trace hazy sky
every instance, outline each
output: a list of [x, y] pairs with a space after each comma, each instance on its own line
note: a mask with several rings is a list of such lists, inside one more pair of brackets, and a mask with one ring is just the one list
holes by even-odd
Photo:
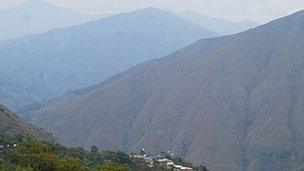
[[[160, 8], [167, 8], [179, 11], [186, 9], [194, 9], [204, 14], [211, 16], [215, 16], [231, 20], [248, 20], [255, 21], [261, 23], [289, 14], [296, 11], [304, 9], [304, 0], [44, 0], [54, 4], [85, 12], [93, 13], [100, 12], [106, 12], [110, 11], [115, 12], [127, 11], [140, 8], [148, 7], [152, 6]], [[5, 8], [13, 6], [27, 0], [0, 0], [0, 8]]]

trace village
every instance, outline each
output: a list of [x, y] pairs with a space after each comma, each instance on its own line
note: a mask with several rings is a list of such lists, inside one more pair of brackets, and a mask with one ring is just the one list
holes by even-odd
[[143, 160], [148, 167], [151, 168], [159, 168], [164, 170], [177, 171], [191, 171], [194, 169], [188, 166], [182, 166], [184, 165], [174, 163], [174, 159], [173, 155], [174, 154], [169, 151], [167, 152], [160, 152], [162, 153], [155, 155], [157, 156], [147, 154], [145, 151], [144, 147], [139, 154], [134, 154], [130, 156], [133, 158], [137, 158], [135, 159]]

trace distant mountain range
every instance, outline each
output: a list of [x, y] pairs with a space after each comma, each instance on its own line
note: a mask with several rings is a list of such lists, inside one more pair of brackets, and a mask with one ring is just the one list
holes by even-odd
[[[72, 92], [58, 99], [40, 106], [27, 112], [27, 116], [30, 121], [50, 131], [64, 143], [72, 145], [79, 145], [87, 147], [95, 145], [103, 149], [119, 149], [129, 151], [136, 151], [144, 147], [149, 151], [169, 150], [184, 157], [197, 164], [203, 164], [212, 170], [292, 170], [303, 165], [304, 133], [304, 69], [304, 10], [289, 16], [285, 17], [239, 34], [217, 38], [201, 40], [166, 57], [141, 64], [114, 77], [100, 84], [80, 91]], [[121, 15], [121, 22], [143, 13], [153, 19], [158, 17], [151, 17], [154, 13], [165, 15], [152, 9], [128, 14], [126, 18]], [[120, 41], [115, 42], [116, 47], [120, 47], [121, 38], [126, 34], [120, 34]], [[148, 33], [153, 34], [153, 30], [149, 30], [142, 35]], [[120, 28], [116, 25], [111, 24], [112, 28]], [[149, 19], [150, 24], [156, 22]], [[159, 28], [166, 28], [158, 24]], [[77, 57], [73, 56], [76, 61]]]
[[[51, 4], [43, 0], [27, 0], [21, 4], [10, 9], [4, 9], [0, 10], [0, 23], [2, 23], [0, 29], [0, 40], [15, 38], [31, 34], [36, 34], [43, 33], [55, 28], [64, 28], [85, 23], [99, 18], [104, 18], [108, 16], [114, 14], [108, 13], [104, 13], [91, 15], [68, 9]], [[239, 22], [232, 22], [217, 18], [207, 16], [193, 10], [186, 10], [180, 13], [175, 12], [171, 12], [171, 13], [184, 19], [199, 25], [204, 29], [214, 32], [220, 35], [226, 35], [244, 31], [250, 28], [257, 26], [257, 24], [252, 22], [247, 21]]]
[[61, 28], [79, 24], [87, 22], [91, 20], [97, 19], [98, 16], [93, 15], [89, 15], [78, 12], [53, 5], [43, 1], [44, 0], [28, 0], [22, 4], [10, 9], [4, 9], [0, 10], [0, 21], [1, 25], [0, 30], [0, 40], [8, 39], [23, 36], [30, 34], [42, 33], [54, 28]]
[[[167, 55], [199, 39], [218, 36], [215, 32], [223, 33], [217, 29], [226, 28], [232, 33], [251, 27], [251, 25], [243, 25], [239, 23], [233, 23], [214, 18], [206, 17], [192, 11], [186, 11], [182, 13], [167, 12], [153, 8], [144, 9], [135, 12], [119, 14], [106, 18], [102, 15], [89, 15], [53, 5], [41, 0], [27, 0], [22, 4], [10, 9], [0, 10], [0, 21], [2, 25], [0, 29], [0, 40], [9, 39], [0, 43], [0, 78], [0, 101], [12, 109], [17, 110], [33, 103], [37, 103], [58, 96], [68, 91], [79, 89], [99, 83], [112, 76], [142, 62]], [[230, 29], [222, 25], [228, 26], [232, 24], [234, 29]], [[86, 23], [86, 22], [100, 17], [101, 19]]]
[[221, 19], [200, 14], [200, 13], [193, 10], [186, 10], [180, 13], [174, 13], [178, 16], [184, 19], [192, 22], [197, 24], [203, 28], [217, 33], [220, 35], [228, 35], [238, 33], [255, 27], [259, 25], [258, 24], [253, 22], [248, 21], [234, 22]]
[[[199, 39], [218, 36], [214, 33], [203, 29], [197, 25], [182, 19], [171, 14], [155, 8], [148, 8], [128, 13], [124, 13], [116, 15], [103, 19], [90, 22], [85, 24], [63, 29], [54, 29], [44, 34], [27, 36], [20, 38], [0, 42], [0, 65], [1, 71], [23, 85], [21, 90], [17, 88], [15, 93], [9, 93], [13, 96], [4, 98], [10, 98], [9, 102], [1, 101], [14, 109], [23, 107], [28, 105], [27, 101], [15, 103], [15, 98], [21, 99], [16, 92], [29, 89], [33, 92], [39, 92], [39, 94], [47, 94], [51, 97], [59, 95], [68, 91], [86, 87], [100, 82], [139, 63], [164, 56], [194, 42]], [[3, 96], [4, 91], [0, 90], [0, 102]]]

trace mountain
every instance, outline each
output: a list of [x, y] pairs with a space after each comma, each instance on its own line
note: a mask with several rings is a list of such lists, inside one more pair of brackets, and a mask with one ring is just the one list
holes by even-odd
[[258, 26], [258, 24], [253, 22], [247, 21], [235, 22], [224, 20], [219, 18], [211, 17], [201, 14], [200, 13], [193, 10], [185, 10], [180, 13], [176, 13], [176, 15], [184, 19], [192, 22], [197, 24], [206, 29], [217, 33], [220, 35], [229, 35], [241, 32], [249, 29]]
[[2, 136], [4, 135], [9, 137], [12, 136], [16, 136], [29, 137], [38, 139], [43, 140], [51, 140], [53, 139], [51, 134], [47, 133], [41, 129], [35, 128], [35, 127], [24, 122], [14, 113], [9, 110], [5, 107], [1, 105], [0, 106], [0, 130], [1, 138], [3, 138]]
[[[64, 29], [55, 29], [41, 35], [33, 35], [11, 40], [0, 42], [0, 66], [1, 70], [15, 79], [27, 88], [40, 92], [48, 92], [51, 97], [59, 95], [68, 91], [86, 87], [100, 82], [116, 74], [144, 61], [164, 56], [192, 43], [200, 38], [213, 37], [217, 35], [205, 30], [194, 24], [179, 18], [167, 12], [152, 8], [148, 8], [132, 12], [115, 15], [104, 19], [91, 22], [85, 24]], [[18, 104], [8, 103], [9, 107], [18, 106]], [[25, 106], [19, 106], [20, 109]]]
[[4, 9], [0, 10], [0, 21], [1, 25], [0, 30], [0, 40], [8, 39], [36, 33], [42, 33], [54, 28], [62, 27], [66, 27], [79, 24], [84, 23], [91, 20], [96, 19], [96, 16], [84, 14], [71, 10], [60, 7], [55, 6], [46, 2], [42, 0], [27, 0], [22, 4], [10, 9]]
[[30, 104], [35, 104], [40, 102], [44, 99], [49, 97], [49, 93], [45, 92], [38, 91], [27, 87], [22, 84], [22, 83], [12, 76], [0, 70], [0, 97], [3, 104], [11, 104], [10, 107], [14, 109], [18, 109], [21, 106], [26, 106]]
[[72, 92], [58, 99], [45, 104], [28, 111], [26, 116], [35, 124], [47, 129], [63, 142], [67, 144], [86, 146], [95, 145], [103, 149], [120, 149], [128, 151], [135, 151], [142, 148], [152, 151], [169, 150], [184, 157], [197, 164], [203, 164], [212, 170], [291, 170], [303, 163], [304, 135], [304, 71], [304, 10], [289, 16], [285, 17], [239, 34], [217, 38], [201, 40], [166, 57], [141, 64], [98, 85], [79, 91]]

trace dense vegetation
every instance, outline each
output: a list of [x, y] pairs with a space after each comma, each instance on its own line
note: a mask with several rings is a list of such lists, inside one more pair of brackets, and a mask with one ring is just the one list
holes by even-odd
[[133, 168], [136, 169], [136, 163], [126, 154], [122, 152], [115, 152], [109, 151], [99, 152], [96, 147], [92, 147], [89, 152], [81, 148], [75, 148], [73, 147], [69, 148], [64, 146], [57, 143], [47, 142], [40, 142], [36, 140], [22, 137], [23, 136], [9, 136], [1, 133], [0, 140], [0, 170], [26, 170], [41, 170], [46, 171], [50, 170], [75, 171], [83, 171], [88, 170], [92, 171], [103, 170], [109, 171], [114, 170], [121, 171], [128, 170]]
[[[67, 147], [54, 142], [52, 135], [40, 129], [36, 128], [29, 124], [25, 123], [14, 113], [10, 111], [0, 104], [0, 171], [78, 171], [123, 171], [132, 170], [139, 171], [143, 170], [158, 171], [164, 170], [164, 168], [158, 167], [154, 167], [148, 164], [146, 160], [137, 158], [131, 155], [131, 156], [119, 151], [118, 152], [108, 151], [99, 151], [97, 147], [94, 146], [88, 151], [81, 148], [71, 147]], [[193, 164], [185, 162], [181, 159], [175, 161], [188, 167]], [[162, 156], [167, 158], [172, 157], [163, 152]]]
[[[38, 141], [32, 138], [28, 138], [21, 135], [6, 134], [0, 132], [0, 171], [5, 171], [9, 170], [16, 171], [56, 171], [54, 170], [63, 171], [126, 171], [130, 170], [141, 171], [145, 170], [156, 171], [165, 170], [159, 167], [155, 168], [149, 168], [143, 160], [131, 157], [123, 152], [103, 151], [99, 152], [98, 148], [94, 146], [88, 152], [82, 148], [74, 147], [67, 147], [57, 143], [43, 141], [45, 142]], [[185, 161], [181, 158], [169, 158], [178, 164], [184, 164], [182, 165], [193, 167], [192, 164]], [[203, 166], [195, 168], [193, 170], [206, 170]], [[164, 154], [164, 157], [171, 157]]]

